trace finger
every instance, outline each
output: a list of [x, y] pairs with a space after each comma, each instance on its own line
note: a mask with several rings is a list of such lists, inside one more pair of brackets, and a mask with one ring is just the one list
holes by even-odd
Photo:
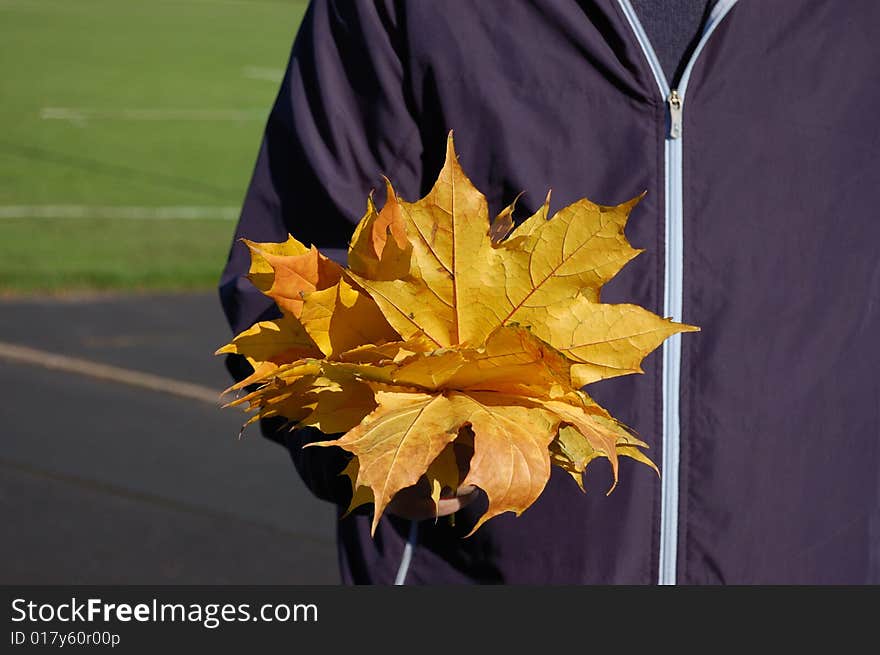
[[477, 488], [472, 485], [460, 486], [454, 493], [449, 493], [441, 494], [441, 498], [443, 499], [467, 496], [474, 492]]
[[479, 489], [471, 485], [467, 485], [457, 489], [455, 495], [441, 498], [436, 507], [431, 499], [426, 495], [425, 491], [415, 486], [404, 489], [397, 493], [388, 505], [385, 511], [409, 520], [424, 520], [437, 518], [451, 514], [465, 507], [475, 500], [479, 494]]
[[471, 486], [469, 492], [463, 489], [459, 489], [459, 493], [454, 497], [445, 499], [441, 498], [438, 503], [436, 517], [446, 516], [456, 512], [473, 502], [479, 496], [479, 490]]

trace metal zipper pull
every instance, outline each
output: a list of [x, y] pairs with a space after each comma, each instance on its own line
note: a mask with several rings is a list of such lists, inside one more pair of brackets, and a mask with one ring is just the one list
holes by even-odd
[[682, 122], [682, 106], [681, 99], [678, 93], [677, 89], [672, 89], [670, 93], [668, 100], [670, 118], [669, 139], [676, 139], [681, 136]]

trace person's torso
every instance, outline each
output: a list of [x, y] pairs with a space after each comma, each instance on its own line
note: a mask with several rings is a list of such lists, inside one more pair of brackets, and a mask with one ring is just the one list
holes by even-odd
[[[405, 78], [422, 135], [421, 187], [398, 190], [410, 201], [427, 190], [441, 167], [446, 133], [453, 128], [462, 166], [496, 212], [524, 190], [517, 215], [531, 214], [552, 187], [552, 211], [582, 197], [614, 205], [648, 190], [626, 229], [631, 243], [646, 250], [603, 289], [603, 302], [633, 302], [702, 328], [645, 360], [645, 374], [600, 382], [586, 390], [653, 446], [649, 454], [661, 465], [661, 481], [645, 466], [623, 461], [618, 488], [606, 498], [611, 473], [600, 461], [587, 468], [585, 496], [564, 472], [555, 471], [541, 498], [519, 518], [507, 515], [491, 520], [469, 539], [460, 540], [477, 508], [465, 511], [456, 528], [424, 522], [406, 582], [607, 583], [880, 583], [880, 383], [874, 369], [880, 361], [880, 227], [874, 197], [880, 185], [880, 41], [880, 4], [869, 2], [735, 3], [718, 1], [709, 31], [681, 80], [680, 136], [671, 140], [669, 93], [625, 2], [548, 0], [503, 3], [408, 3], [401, 15], [401, 48], [407, 52]], [[354, 516], [340, 526], [342, 533], [361, 542], [363, 560], [348, 569], [352, 581], [393, 581], [407, 529], [406, 523], [385, 519], [375, 542], [365, 532], [366, 518]]]

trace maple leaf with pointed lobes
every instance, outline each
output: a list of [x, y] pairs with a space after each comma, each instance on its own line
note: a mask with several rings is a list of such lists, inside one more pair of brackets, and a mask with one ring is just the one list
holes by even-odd
[[599, 206], [583, 198], [550, 216], [550, 194], [538, 211], [515, 228], [513, 218], [515, 200], [490, 223], [486, 199], [471, 183], [458, 163], [450, 132], [444, 166], [432, 190], [418, 202], [402, 201], [386, 179], [386, 202], [380, 211], [368, 197], [367, 208], [351, 239], [346, 269], [292, 238], [280, 245], [246, 242], [253, 256], [249, 279], [281, 307], [283, 318], [254, 325], [218, 351], [245, 355], [255, 372], [230, 390], [253, 384], [257, 389], [227, 404], [247, 407], [253, 421], [274, 416], [286, 416], [293, 426], [310, 426], [342, 436], [309, 445], [342, 447], [354, 456], [344, 472], [354, 489], [351, 508], [373, 502], [373, 531], [390, 501], [402, 490], [421, 483], [437, 507], [441, 494], [469, 484], [483, 489], [488, 499], [487, 510], [470, 531], [503, 512], [522, 513], [541, 495], [554, 464], [570, 474], [582, 490], [585, 467], [598, 457], [609, 459], [616, 486], [620, 455], [658, 469], [642, 450], [648, 446], [590, 398], [580, 387], [611, 377], [641, 372], [641, 361], [670, 335], [698, 329], [662, 318], [634, 304], [601, 304], [600, 288], [641, 251], [632, 247], [623, 233], [629, 215], [640, 197], [616, 206]]

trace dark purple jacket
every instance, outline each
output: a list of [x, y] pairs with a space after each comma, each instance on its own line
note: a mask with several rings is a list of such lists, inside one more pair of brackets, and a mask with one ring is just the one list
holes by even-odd
[[[618, 488], [606, 498], [611, 473], [601, 460], [588, 467], [584, 496], [564, 472], [555, 470], [541, 498], [518, 519], [508, 514], [490, 521], [470, 539], [459, 538], [481, 507], [465, 509], [456, 527], [428, 521], [411, 533], [408, 523], [388, 516], [371, 540], [367, 515], [352, 516], [338, 524], [342, 572], [345, 582], [389, 583], [405, 575], [406, 583], [880, 583], [880, 85], [880, 3], [873, 0], [719, 1], [677, 89], [671, 92], [627, 0], [502, 2], [315, 2], [305, 17], [283, 85], [269, 121], [236, 236], [281, 241], [288, 232], [325, 250], [344, 249], [372, 188], [381, 203], [384, 173], [406, 199], [415, 200], [429, 189], [442, 164], [446, 133], [453, 128], [462, 166], [496, 212], [522, 190], [521, 215], [534, 211], [552, 186], [554, 210], [583, 196], [603, 204], [619, 203], [647, 189], [626, 230], [635, 247], [647, 249], [603, 291], [604, 302], [635, 302], [703, 329], [671, 340], [645, 361], [645, 373], [592, 384], [587, 391], [647, 440], [663, 473], [662, 482], [645, 466], [623, 460]], [[249, 264], [245, 247], [234, 243], [221, 286], [222, 301], [235, 332], [274, 313], [271, 303], [243, 279]], [[347, 502], [339, 452], [297, 447], [312, 434], [274, 434], [286, 441], [305, 481], [321, 497]]]

